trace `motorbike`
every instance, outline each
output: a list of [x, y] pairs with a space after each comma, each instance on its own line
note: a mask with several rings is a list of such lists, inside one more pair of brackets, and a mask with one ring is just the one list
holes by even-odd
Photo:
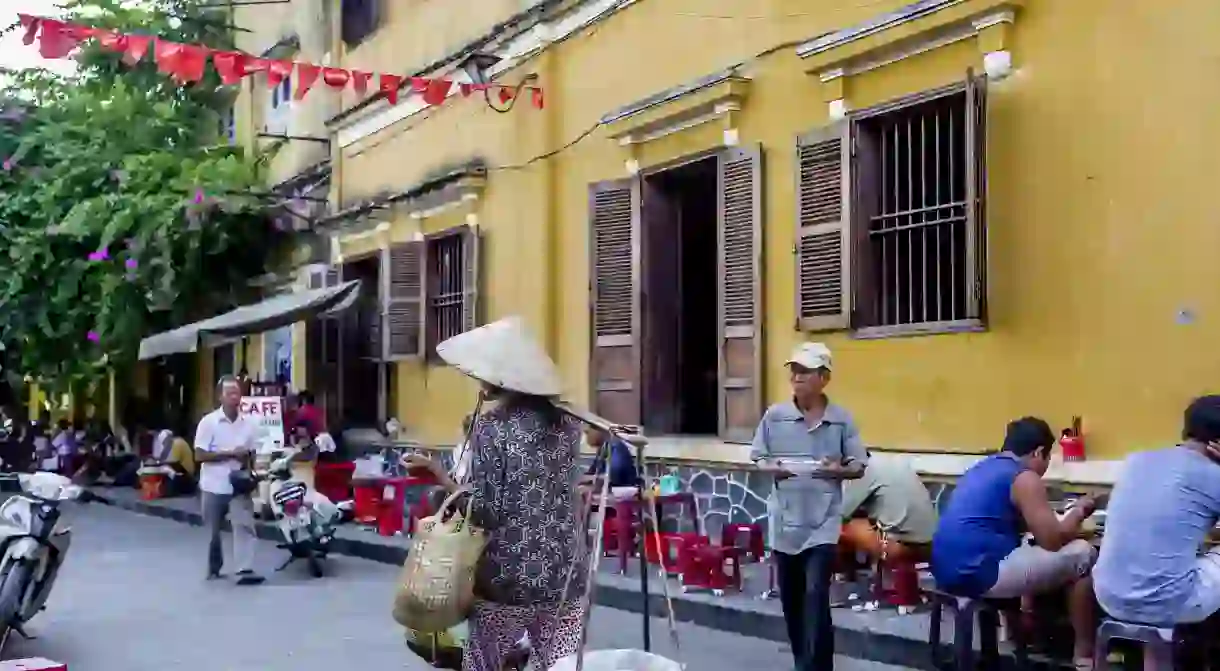
[[6, 475], [0, 479], [0, 492], [8, 492], [12, 495], [0, 505], [0, 651], [13, 631], [28, 639], [33, 638], [23, 628], [43, 608], [71, 544], [71, 528], [60, 524], [61, 504], [71, 501], [110, 503], [105, 499], [75, 485], [66, 477], [51, 472], [36, 472]]
[[273, 461], [264, 477], [270, 482], [269, 495], [272, 517], [283, 538], [277, 547], [289, 551], [289, 557], [276, 571], [282, 571], [298, 560], [306, 560], [310, 573], [317, 579], [324, 575], [324, 562], [327, 556], [338, 525], [352, 516], [351, 502], [332, 503], [327, 497], [307, 487], [305, 483], [292, 477], [290, 458], [281, 457]]

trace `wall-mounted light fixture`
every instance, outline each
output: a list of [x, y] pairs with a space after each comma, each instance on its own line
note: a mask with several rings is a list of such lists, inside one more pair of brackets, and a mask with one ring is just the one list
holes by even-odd
[[493, 100], [490, 89], [491, 80], [489, 70], [504, 60], [497, 55], [480, 52], [475, 52], [469, 56], [462, 62], [461, 67], [468, 76], [473, 84], [482, 90], [486, 105], [495, 112], [506, 113], [512, 110], [526, 84], [537, 79], [535, 74], [528, 75], [516, 86], [512, 96], [505, 107], [499, 107]]

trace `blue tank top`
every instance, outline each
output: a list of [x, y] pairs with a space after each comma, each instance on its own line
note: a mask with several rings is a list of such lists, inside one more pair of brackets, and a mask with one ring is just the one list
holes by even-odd
[[931, 570], [939, 588], [957, 595], [971, 597], [980, 597], [996, 583], [1000, 561], [1019, 546], [1022, 524], [1019, 511], [1011, 499], [1011, 488], [1018, 474], [1025, 470], [1025, 466], [1014, 454], [1005, 452], [985, 458], [966, 471], [959, 479], [945, 509], [941, 512], [932, 547]]

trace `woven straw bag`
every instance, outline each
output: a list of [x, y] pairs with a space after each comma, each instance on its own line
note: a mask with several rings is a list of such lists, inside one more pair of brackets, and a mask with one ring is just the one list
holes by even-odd
[[465, 620], [474, 600], [475, 569], [487, 543], [486, 533], [470, 522], [472, 497], [468, 499], [464, 515], [455, 514], [449, 515], [458, 496], [467, 491], [464, 487], [450, 495], [434, 516], [420, 520], [400, 576], [400, 581], [394, 598], [393, 617], [399, 624], [418, 632], [443, 632]]

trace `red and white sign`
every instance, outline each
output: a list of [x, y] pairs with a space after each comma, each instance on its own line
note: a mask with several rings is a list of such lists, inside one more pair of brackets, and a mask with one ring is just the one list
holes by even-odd
[[257, 426], [259, 449], [259, 453], [268, 453], [283, 449], [284, 423], [282, 399], [278, 397], [249, 396], [242, 399], [240, 406], [240, 414], [250, 420]]

